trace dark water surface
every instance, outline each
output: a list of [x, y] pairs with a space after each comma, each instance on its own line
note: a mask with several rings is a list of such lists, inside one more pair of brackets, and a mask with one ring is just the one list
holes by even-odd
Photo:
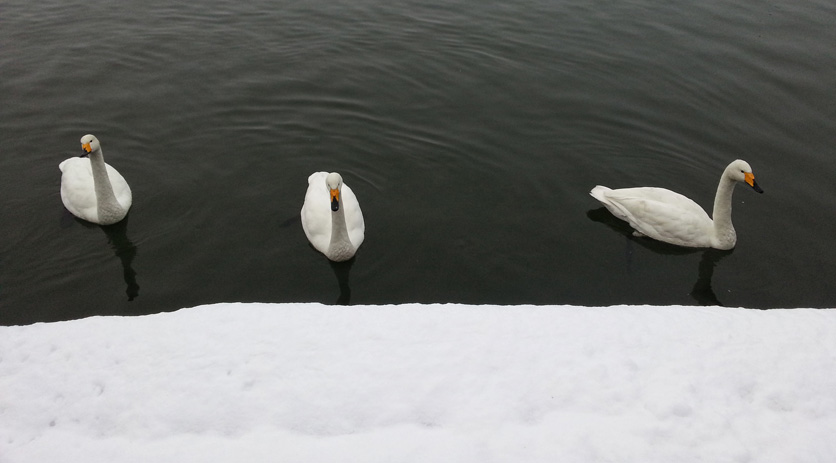
[[[207, 303], [232, 301], [357, 303], [451, 302], [505, 304], [718, 304], [756, 308], [836, 307], [836, 3], [823, 1], [545, 0], [523, 1], [196, 1], [12, 1], [0, 6], [0, 323], [7, 325], [105, 315], [149, 314]], [[665, 186], [691, 197], [710, 211], [720, 172], [735, 157], [749, 161], [765, 195], [737, 186], [733, 217], [739, 240], [734, 252], [686, 251], [633, 238], [587, 194], [592, 187]], [[60, 201], [58, 162], [80, 152], [79, 138], [88, 132], [99, 136], [106, 158], [131, 184], [135, 200], [126, 223], [113, 227], [89, 226], [67, 215]], [[339, 171], [358, 196], [366, 219], [366, 240], [351, 264], [333, 265], [308, 245], [298, 217], [310, 172]]]

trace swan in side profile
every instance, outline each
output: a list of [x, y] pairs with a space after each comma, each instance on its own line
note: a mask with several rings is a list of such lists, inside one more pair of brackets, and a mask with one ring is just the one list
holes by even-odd
[[339, 173], [316, 172], [308, 177], [309, 184], [301, 211], [301, 218], [303, 229], [310, 243], [332, 261], [339, 262], [351, 259], [363, 241], [365, 228], [363, 216], [357, 199], [350, 187], [344, 183]]
[[750, 165], [742, 160], [735, 160], [727, 166], [722, 175], [716, 193], [713, 212], [713, 221], [697, 203], [682, 195], [663, 188], [643, 187], [612, 190], [603, 186], [597, 186], [590, 191], [590, 195], [600, 201], [615, 216], [628, 222], [635, 230], [634, 235], [645, 236], [671, 244], [688, 247], [707, 247], [725, 250], [734, 248], [736, 241], [736, 234], [731, 221], [732, 195], [736, 182], [744, 182], [760, 193], [764, 193], [755, 181]]
[[129, 185], [118, 171], [104, 162], [100, 142], [95, 136], [88, 134], [81, 138], [83, 153], [80, 157], [67, 159], [59, 164], [59, 168], [62, 172], [61, 187], [61, 198], [66, 208], [78, 218], [101, 225], [109, 225], [121, 221], [126, 215], [132, 203], [132, 195]]

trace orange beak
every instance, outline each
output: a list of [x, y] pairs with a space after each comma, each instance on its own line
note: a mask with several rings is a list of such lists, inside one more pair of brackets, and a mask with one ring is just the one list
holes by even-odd
[[339, 210], [340, 193], [338, 189], [330, 189], [331, 205], [331, 210], [335, 212]]
[[755, 181], [754, 175], [751, 173], [744, 173], [744, 178], [746, 183], [752, 187], [757, 193], [763, 193], [763, 191]]
[[91, 149], [90, 143], [83, 143], [82, 146], [83, 150], [87, 152], [87, 153], [91, 153], [92, 151], [92, 147]]

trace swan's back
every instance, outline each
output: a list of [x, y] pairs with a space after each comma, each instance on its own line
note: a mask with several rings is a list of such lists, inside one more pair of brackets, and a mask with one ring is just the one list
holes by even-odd
[[589, 193], [597, 199], [615, 216], [626, 221], [638, 232], [651, 238], [677, 245], [693, 247], [710, 247], [710, 231], [713, 226], [713, 222], [704, 209], [692, 200], [678, 193], [663, 188], [645, 187], [629, 188], [612, 190], [602, 186], [597, 186]]

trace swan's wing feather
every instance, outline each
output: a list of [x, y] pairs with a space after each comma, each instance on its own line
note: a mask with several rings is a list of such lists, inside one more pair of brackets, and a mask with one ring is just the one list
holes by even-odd
[[345, 213], [346, 225], [350, 240], [355, 248], [359, 248], [364, 239], [365, 224], [359, 202], [349, 185], [343, 184], [341, 192], [342, 198], [342, 204], [345, 209]]
[[707, 216], [703, 208], [691, 199], [686, 196], [664, 188], [648, 187], [641, 187], [629, 189], [616, 190], [616, 195], [621, 194], [628, 196], [642, 197], [648, 200], [656, 201], [687, 210], [694, 214], [699, 215], [701, 214]]
[[98, 217], [97, 204], [91, 167], [88, 159], [77, 157], [67, 159], [58, 165], [62, 172], [60, 192], [62, 201], [67, 209], [75, 216], [92, 222], [96, 221]]
[[686, 246], [710, 246], [707, 232], [712, 226], [712, 221], [704, 210], [689, 198], [669, 190], [658, 188], [634, 188], [631, 189], [612, 190], [606, 193], [607, 207], [618, 211], [615, 215], [625, 220], [637, 231], [652, 238], [674, 244]]
[[310, 243], [318, 250], [323, 253], [327, 252], [331, 236], [331, 216], [330, 205], [327, 193], [323, 193], [323, 189], [326, 189], [325, 180], [327, 173], [323, 172], [316, 172], [310, 176], [308, 180], [309, 184], [301, 211], [301, 218], [303, 229]]
[[308, 178], [308, 182], [309, 186], [315, 183], [321, 184], [325, 185], [325, 180], [327, 177], [328, 173], [320, 171], [321, 172], [315, 172], [311, 174]]

